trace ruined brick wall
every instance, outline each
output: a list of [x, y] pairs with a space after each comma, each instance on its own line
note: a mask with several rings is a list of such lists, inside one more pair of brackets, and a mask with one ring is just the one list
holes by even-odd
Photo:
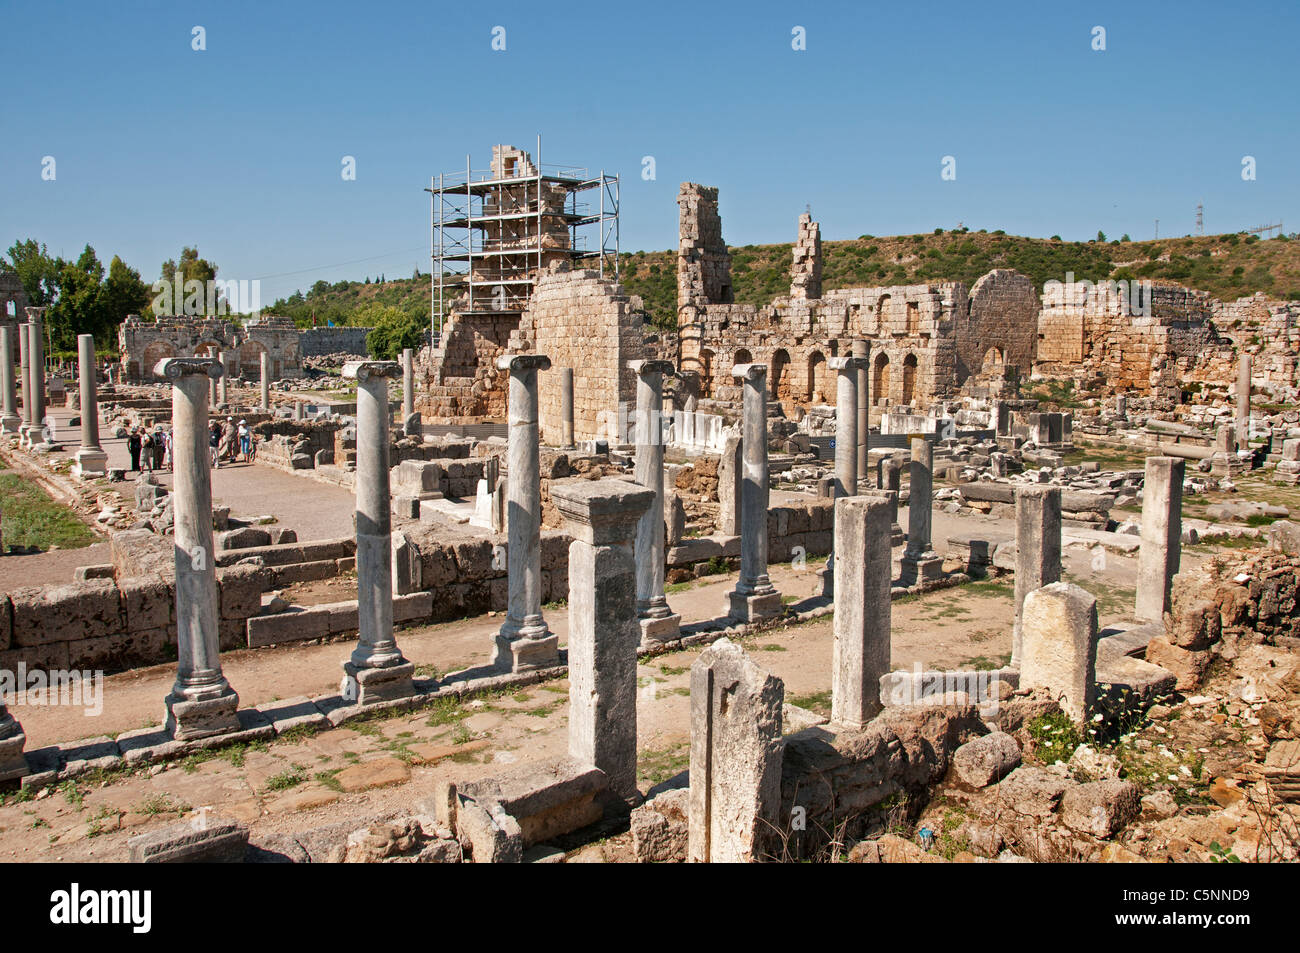
[[1034, 363], [1038, 338], [1039, 297], [1033, 281], [1027, 276], [1010, 269], [996, 269], [981, 277], [971, 288], [966, 308], [957, 307], [956, 322], [957, 376], [959, 385], [994, 364], [1014, 369], [1019, 375], [1028, 376]]
[[439, 347], [433, 351], [428, 364], [420, 363], [426, 379], [417, 389], [416, 409], [425, 416], [449, 423], [476, 423], [486, 418], [502, 419], [506, 411], [505, 375], [496, 369], [496, 359], [506, 351], [511, 335], [519, 326], [518, 316], [453, 312], [443, 330]]
[[681, 185], [678, 198], [679, 212], [678, 307], [688, 304], [725, 304], [733, 301], [730, 273], [730, 256], [723, 241], [717, 189], [687, 182]]
[[817, 299], [821, 297], [822, 257], [822, 250], [819, 223], [813, 222], [809, 213], [804, 213], [799, 217], [797, 238], [792, 250], [792, 268], [790, 298]]
[[372, 328], [356, 327], [321, 327], [305, 329], [300, 334], [300, 354], [305, 357], [339, 354], [368, 355], [367, 340]]
[[[1214, 302], [1212, 308], [1216, 329], [1238, 349], [1252, 354], [1252, 380], [1257, 387], [1293, 387], [1297, 385], [1300, 366], [1297, 355], [1300, 350], [1300, 302], [1268, 298], [1263, 292], [1231, 302]], [[1228, 365], [1220, 376], [1203, 378], [1222, 381], [1234, 379], [1236, 370], [1232, 355], [1223, 354], [1221, 363]], [[1201, 360], [1195, 370], [1209, 374], [1208, 360]]]
[[510, 352], [544, 354], [552, 360], [552, 370], [539, 373], [539, 408], [542, 443], [561, 444], [561, 367], [574, 368], [574, 436], [576, 440], [603, 439], [617, 440], [620, 436], [620, 408], [635, 408], [636, 379], [627, 362], [654, 357], [646, 346], [644, 310], [611, 279], [602, 279], [595, 270], [568, 270], [565, 264], [556, 264], [536, 282], [529, 305], [510, 341]]
[[8, 325], [11, 330], [11, 339], [16, 352], [17, 346], [16, 326], [26, 320], [25, 309], [30, 303], [17, 274], [10, 272], [0, 272], [0, 325]]

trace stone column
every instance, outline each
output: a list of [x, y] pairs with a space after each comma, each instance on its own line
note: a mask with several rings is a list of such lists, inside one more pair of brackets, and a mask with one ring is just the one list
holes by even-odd
[[0, 433], [17, 433], [22, 420], [17, 413], [17, 407], [14, 371], [14, 347], [15, 325], [0, 325], [0, 399], [4, 403], [0, 415]]
[[219, 650], [218, 595], [215, 571], [208, 429], [208, 382], [221, 374], [219, 363], [205, 358], [169, 358], [158, 363], [154, 374], [173, 383], [172, 415], [174, 475], [173, 503], [175, 530], [176, 606], [178, 645], [177, 679], [166, 701], [166, 729], [179, 741], [238, 730], [238, 697], [222, 673]]
[[723, 637], [711, 644], [691, 666], [691, 705], [690, 785], [688, 803], [688, 861], [733, 863], [760, 860], [777, 842], [781, 793], [781, 750], [783, 682], [758, 667], [740, 646]]
[[558, 636], [552, 634], [541, 613], [541, 554], [540, 537], [541, 511], [538, 394], [537, 371], [551, 368], [550, 358], [537, 354], [501, 355], [497, 367], [509, 372], [507, 473], [508, 603], [506, 618], [495, 639], [495, 665], [510, 672], [546, 668], [559, 663]]
[[219, 404], [229, 406], [229, 383], [230, 369], [232, 365], [232, 353], [228, 351], [220, 351], [220, 359], [223, 373], [218, 383], [219, 388], [218, 395]]
[[30, 427], [31, 406], [32, 404], [31, 389], [30, 337], [27, 322], [25, 322], [17, 326], [20, 352], [20, 375], [19, 386], [21, 391], [22, 409], [18, 431], [24, 439]]
[[931, 529], [932, 523], [933, 447], [925, 437], [913, 437], [911, 443], [909, 503], [909, 522], [906, 547], [901, 562], [901, 580], [905, 586], [921, 583], [939, 578], [942, 570], [942, 560], [932, 549]]
[[561, 441], [564, 449], [574, 448], [574, 376], [573, 367], [560, 368], [561, 376]]
[[43, 315], [45, 307], [28, 307], [26, 311], [29, 319], [28, 327], [31, 407], [28, 422], [30, 428], [27, 435], [27, 446], [31, 446], [44, 441], [43, 431], [46, 408]]
[[718, 485], [719, 513], [718, 532], [727, 536], [738, 536], [741, 531], [741, 507], [743, 492], [743, 442], [739, 436], [727, 432], [723, 442], [718, 471]]
[[269, 354], [265, 351], [260, 352], [260, 375], [261, 407], [263, 411], [270, 411]]
[[860, 369], [857, 358], [838, 357], [827, 360], [828, 367], [837, 372], [836, 439], [835, 467], [836, 498], [857, 495], [858, 483], [860, 449], [858, 426], [858, 373]]
[[839, 499], [835, 504], [834, 550], [838, 555], [834, 568], [835, 607], [832, 676], [832, 722], [859, 729], [880, 711], [880, 679], [891, 670], [891, 588], [890, 505], [887, 500], [873, 496]]
[[413, 361], [413, 349], [406, 348], [402, 350], [401, 365], [403, 384], [402, 417], [402, 424], [404, 429], [408, 420], [414, 412], [415, 387]]
[[1061, 574], [1061, 491], [1059, 487], [1039, 486], [1022, 486], [1015, 489], [1016, 539], [1017, 546], [1014, 591], [1015, 615], [1014, 620], [1011, 665], [1018, 665], [1022, 654], [1022, 633], [1023, 605], [1028, 594], [1049, 584], [1059, 581]]
[[298, 400], [294, 401], [293, 418], [296, 421], [302, 421], [306, 419], [305, 409], [305, 405], [303, 401]]
[[100, 445], [97, 399], [97, 369], [93, 336], [86, 334], [77, 336], [78, 346], [81, 428], [81, 445], [76, 454], [74, 473], [82, 478], [106, 475], [107, 470], [107, 455]]
[[1160, 621], [1169, 607], [1172, 581], [1179, 569], [1181, 557], [1181, 512], [1185, 465], [1184, 459], [1169, 457], [1147, 457], [1145, 470], [1135, 613], [1136, 618], [1143, 621]]
[[21, 725], [8, 711], [4, 703], [0, 699], [0, 783], [15, 781], [29, 774], [29, 768], [24, 753], [26, 737]]
[[675, 640], [680, 634], [680, 615], [672, 613], [665, 596], [664, 448], [662, 437], [662, 375], [673, 373], [673, 365], [666, 361], [631, 361], [629, 366], [637, 376], [636, 450], [634, 472], [634, 480], [654, 493], [653, 502], [637, 524], [635, 545], [636, 567], [636, 606], [643, 644], [651, 644]]
[[906, 535], [902, 529], [898, 519], [898, 503], [901, 492], [901, 481], [902, 465], [899, 459], [893, 456], [880, 460], [878, 480], [880, 489], [888, 494], [892, 501], [891, 522], [891, 546], [901, 545], [906, 541]]
[[1034, 591], [1025, 600], [1022, 651], [1019, 685], [1021, 689], [1042, 689], [1058, 701], [1063, 711], [1077, 724], [1083, 724], [1097, 698], [1095, 659], [1098, 636], [1098, 620], [1095, 598], [1081, 588], [1070, 583], [1054, 582]]
[[782, 610], [781, 596], [768, 577], [768, 554], [767, 517], [769, 493], [768, 477], [766, 404], [767, 400], [767, 366], [763, 364], [745, 364], [733, 366], [732, 376], [743, 383], [743, 478], [741, 500], [741, 560], [740, 575], [736, 588], [729, 595], [729, 613], [732, 618], [748, 622], [779, 615]]
[[357, 380], [356, 476], [356, 560], [359, 628], [357, 645], [343, 669], [356, 683], [356, 702], [361, 705], [412, 695], [414, 666], [402, 655], [393, 634], [391, 519], [388, 380], [401, 374], [399, 363], [387, 361], [362, 361], [345, 364], [342, 376]]
[[1246, 449], [1249, 445], [1252, 360], [1250, 353], [1243, 353], [1239, 355], [1238, 377], [1236, 391], [1236, 411], [1237, 443], [1239, 449]]
[[637, 565], [633, 555], [633, 538], [639, 538], [638, 521], [655, 510], [656, 492], [615, 478], [554, 485], [551, 496], [573, 539], [569, 549], [569, 597], [568, 674], [570, 683], [569, 756], [603, 770], [609, 779], [610, 792], [625, 806], [634, 806], [640, 799], [637, 787], [637, 648], [643, 632], [638, 622]]
[[869, 362], [870, 348], [869, 343], [863, 339], [854, 342], [852, 350], [853, 357], [858, 360], [856, 396], [857, 404], [857, 472], [860, 480], [869, 479]]

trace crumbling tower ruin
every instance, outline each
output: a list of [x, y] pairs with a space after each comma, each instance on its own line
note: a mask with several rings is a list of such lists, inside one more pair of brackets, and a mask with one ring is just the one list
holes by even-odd
[[810, 212], [805, 212], [800, 217], [798, 227], [798, 236], [793, 248], [791, 299], [817, 300], [821, 298], [822, 252], [819, 223], [812, 221]]

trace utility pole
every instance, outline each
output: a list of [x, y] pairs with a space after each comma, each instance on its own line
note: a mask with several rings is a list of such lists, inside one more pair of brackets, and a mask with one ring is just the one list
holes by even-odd
[[1204, 234], [1203, 209], [1203, 205], [1199, 202], [1197, 206], [1196, 222], [1197, 234], [1203, 236]]

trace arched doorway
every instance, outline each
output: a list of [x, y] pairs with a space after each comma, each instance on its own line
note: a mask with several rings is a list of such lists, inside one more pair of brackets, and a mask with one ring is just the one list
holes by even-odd
[[877, 303], [875, 315], [875, 335], [884, 335], [889, 333], [889, 324], [891, 313], [892, 297], [887, 294], [882, 296]]
[[778, 349], [773, 355], [771, 363], [769, 384], [771, 397], [776, 400], [786, 402], [792, 402], [791, 384], [789, 370], [790, 359], [788, 352], [784, 349]]
[[902, 404], [911, 405], [914, 397], [918, 362], [915, 354], [908, 354], [904, 360], [903, 365], [902, 388]]
[[1004, 362], [1002, 351], [996, 347], [991, 347], [985, 354], [982, 362], [981, 373], [988, 373], [998, 366], [1002, 365]]
[[813, 351], [808, 357], [807, 378], [807, 387], [808, 399], [810, 403], [828, 403], [832, 401], [832, 395], [828, 386], [827, 363], [824, 355], [819, 351]]
[[890, 373], [889, 360], [886, 354], [879, 352], [874, 363], [873, 383], [874, 406], [885, 406], [887, 402], [890, 380]]
[[713, 371], [714, 352], [708, 348], [700, 350], [698, 358], [697, 369], [699, 377], [699, 397], [707, 399], [713, 397], [714, 388]]

